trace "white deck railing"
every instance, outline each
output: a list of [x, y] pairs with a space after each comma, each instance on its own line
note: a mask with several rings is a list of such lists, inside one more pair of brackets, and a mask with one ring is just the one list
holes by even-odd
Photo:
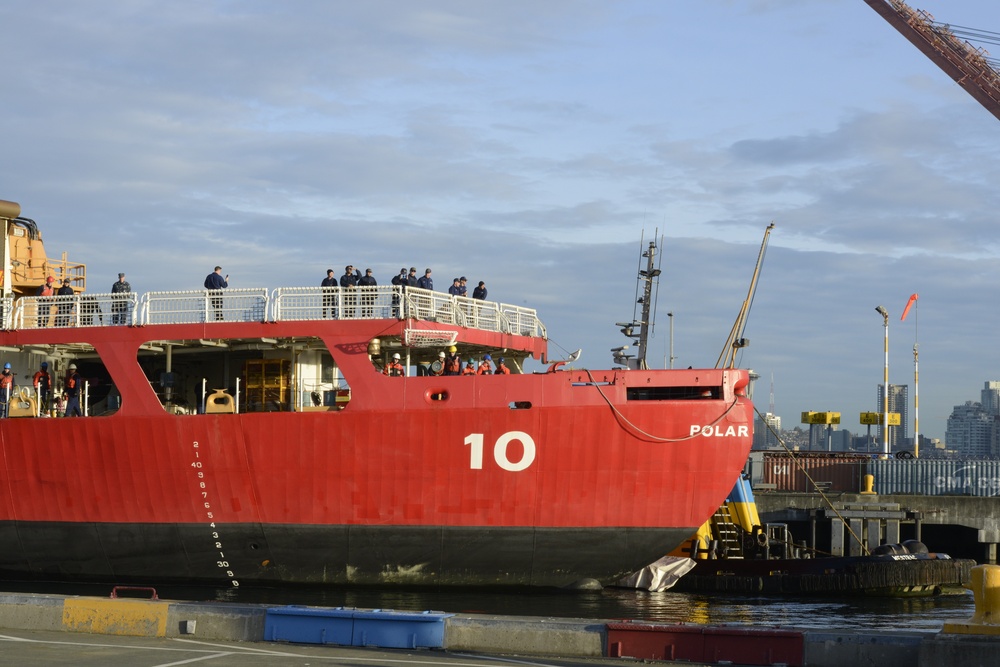
[[544, 337], [546, 332], [534, 309], [450, 295], [418, 288], [402, 288], [394, 286], [351, 288], [329, 287], [301, 287], [279, 288], [270, 292], [265, 288], [168, 292], [87, 294], [47, 297], [22, 297], [11, 304], [10, 299], [3, 302], [2, 323], [4, 329], [28, 329], [50, 327], [65, 327], [279, 321], [338, 319], [417, 319], [452, 325], [532, 337]]
[[22, 297], [15, 302], [11, 317], [10, 328], [19, 329], [30, 329], [35, 328], [128, 325], [136, 322], [136, 307], [138, 300], [138, 295], [131, 293], [85, 293], [70, 296], [30, 297]]
[[13, 311], [13, 297], [0, 297], [0, 329], [6, 330], [11, 328], [12, 315]]
[[266, 288], [252, 288], [250, 289], [230, 289], [214, 291], [199, 290], [195, 291], [161, 292], [150, 292], [143, 295], [140, 301], [140, 325], [201, 323], [208, 322], [266, 322], [268, 309], [268, 293]]

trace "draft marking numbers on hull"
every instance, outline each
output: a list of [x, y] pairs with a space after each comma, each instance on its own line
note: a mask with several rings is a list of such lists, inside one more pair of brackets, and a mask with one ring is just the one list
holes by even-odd
[[206, 481], [203, 462], [201, 458], [200, 446], [198, 441], [193, 441], [193, 459], [191, 466], [195, 472], [197, 480], [197, 492], [203, 506], [213, 542], [218, 554], [216, 562], [216, 567], [224, 571], [225, 576], [229, 579], [232, 587], [239, 587], [239, 583], [224, 552], [222, 540], [217, 526], [210, 496], [210, 490]]

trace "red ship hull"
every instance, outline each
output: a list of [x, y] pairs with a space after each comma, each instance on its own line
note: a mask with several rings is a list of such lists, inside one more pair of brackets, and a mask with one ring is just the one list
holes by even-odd
[[[88, 351], [72, 357], [94, 365], [122, 394], [121, 408], [105, 417], [8, 419], [0, 422], [0, 576], [13, 579], [75, 579], [125, 583], [159, 581], [238, 585], [263, 584], [565, 585], [587, 576], [609, 583], [673, 550], [710, 516], [731, 489], [751, 446], [753, 408], [744, 394], [749, 377], [741, 370], [554, 370], [548, 373], [469, 377], [387, 377], [373, 369], [368, 340], [402, 338], [412, 321], [389, 318], [351, 321], [249, 322], [21, 330], [0, 333], [0, 344], [20, 349], [82, 345]], [[142, 356], [165, 340], [206, 350], [220, 341], [284, 342], [320, 340], [350, 384], [351, 402], [342, 410], [177, 415], [166, 412], [154, 386], [155, 368]], [[460, 344], [536, 356], [544, 350], [544, 340], [504, 333], [461, 330]], [[241, 359], [227, 351], [226, 366]]]

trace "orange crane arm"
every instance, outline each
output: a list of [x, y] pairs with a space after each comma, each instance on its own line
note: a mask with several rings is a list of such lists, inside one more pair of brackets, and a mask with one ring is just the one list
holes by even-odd
[[935, 23], [933, 16], [923, 10], [915, 10], [901, 0], [865, 0], [865, 2], [980, 103], [988, 111], [1000, 120], [1000, 73], [991, 67], [984, 56], [983, 52], [957, 37], [945, 26]]

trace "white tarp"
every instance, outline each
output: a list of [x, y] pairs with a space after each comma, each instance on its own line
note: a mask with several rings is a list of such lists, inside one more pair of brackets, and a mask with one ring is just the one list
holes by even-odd
[[618, 581], [617, 585], [623, 587], [641, 589], [657, 592], [669, 589], [685, 574], [695, 567], [696, 563], [693, 559], [685, 557], [665, 556], [640, 570]]

